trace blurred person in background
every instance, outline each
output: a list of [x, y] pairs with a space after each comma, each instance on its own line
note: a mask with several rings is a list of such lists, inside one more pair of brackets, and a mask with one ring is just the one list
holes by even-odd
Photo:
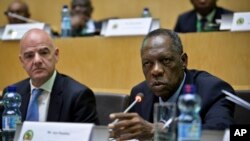
[[10, 24], [25, 23], [27, 22], [24, 20], [19, 19], [9, 15], [8, 13], [10, 12], [11, 13], [16, 14], [22, 16], [26, 18], [30, 18], [31, 14], [30, 14], [28, 5], [24, 2], [20, 0], [14, 0], [9, 6], [5, 13], [6, 16], [8, 20], [9, 25]]
[[189, 32], [196, 32], [213, 31], [217, 31], [219, 30], [219, 26], [216, 22], [217, 19], [221, 19], [221, 15], [224, 14], [232, 14], [233, 12], [229, 10], [217, 6], [217, 1], [219, 0], [190, 0], [191, 4], [193, 5], [194, 9], [190, 11], [184, 13], [179, 16], [176, 24], [174, 30], [176, 32], [186, 33]]
[[[8, 24], [23, 24], [28, 23], [31, 21], [34, 22], [39, 22], [31, 19], [30, 19], [31, 15], [30, 13], [28, 4], [21, 0], [14, 0], [9, 6], [5, 12], [4, 14], [5, 14], [8, 20]], [[59, 36], [58, 31], [55, 30], [51, 28], [49, 24], [45, 23], [45, 25], [44, 30], [49, 33], [52, 37], [56, 37]], [[18, 18], [14, 16], [12, 16], [12, 14], [17, 14], [15, 15], [19, 16], [24, 18]], [[1, 30], [2, 28], [2, 32], [0, 31], [0, 36], [1, 36], [4, 29], [4, 27], [3, 26], [0, 30]], [[30, 21], [26, 21], [28, 20], [30, 20]], [[23, 19], [26, 18], [28, 19]]]
[[79, 36], [94, 35], [99, 34], [101, 28], [101, 24], [100, 22], [96, 22], [91, 18], [94, 8], [93, 8], [91, 0], [72, 0], [71, 5], [71, 14], [72, 32], [72, 36]]

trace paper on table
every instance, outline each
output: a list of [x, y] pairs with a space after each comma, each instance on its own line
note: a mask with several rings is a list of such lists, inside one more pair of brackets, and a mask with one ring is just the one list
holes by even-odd
[[226, 129], [223, 137], [223, 141], [229, 141], [230, 132], [229, 129]]

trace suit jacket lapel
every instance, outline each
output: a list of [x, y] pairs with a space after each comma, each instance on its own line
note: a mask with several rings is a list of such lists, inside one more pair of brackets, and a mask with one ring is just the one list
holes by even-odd
[[20, 95], [21, 94], [22, 99], [22, 103], [20, 107], [20, 111], [22, 115], [22, 120], [23, 122], [26, 118], [27, 110], [28, 110], [28, 106], [30, 98], [31, 93], [30, 92], [30, 87], [29, 80], [26, 80], [24, 83], [24, 85], [20, 87], [21, 88], [17, 91]]
[[144, 92], [144, 98], [142, 102], [141, 111], [142, 109], [141, 113], [144, 115], [142, 115], [144, 119], [149, 120], [147, 121], [153, 122], [153, 115], [154, 103], [158, 102], [158, 98], [155, 96], [154, 95], [145, 82], [146, 86], [145, 84], [147, 90], [145, 91]]
[[188, 21], [191, 23], [187, 24], [191, 26], [191, 31], [196, 32], [197, 30], [196, 24], [198, 19], [197, 18], [196, 12], [194, 10], [190, 19], [192, 19]]
[[52, 89], [52, 90], [50, 98], [48, 113], [47, 117], [47, 121], [59, 121], [60, 115], [61, 115], [62, 103], [63, 98], [62, 95], [63, 83], [63, 79], [59, 73], [58, 72]]

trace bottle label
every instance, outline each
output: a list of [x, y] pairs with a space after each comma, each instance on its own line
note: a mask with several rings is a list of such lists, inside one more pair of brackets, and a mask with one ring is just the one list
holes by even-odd
[[198, 123], [178, 123], [178, 141], [185, 141], [190, 140], [195, 141], [199, 141], [201, 137], [201, 125]]
[[71, 21], [69, 17], [65, 17], [62, 19], [61, 28], [64, 29], [70, 30], [71, 28]]
[[3, 116], [2, 121], [2, 127], [3, 131], [15, 131], [16, 129], [16, 125], [17, 123], [21, 123], [21, 117], [19, 116], [13, 115], [9, 115], [7, 116]]

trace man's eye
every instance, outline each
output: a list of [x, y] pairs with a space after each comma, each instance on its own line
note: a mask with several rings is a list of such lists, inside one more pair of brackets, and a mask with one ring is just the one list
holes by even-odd
[[171, 60], [168, 58], [164, 58], [162, 61], [164, 65], [165, 65], [169, 64]]
[[25, 54], [24, 57], [26, 59], [30, 59], [34, 57], [34, 54]]
[[151, 63], [149, 61], [145, 61], [144, 63], [143, 61], [143, 66], [147, 68], [150, 67]]
[[45, 50], [42, 51], [41, 50], [39, 54], [41, 55], [45, 55], [49, 54], [49, 51]]

